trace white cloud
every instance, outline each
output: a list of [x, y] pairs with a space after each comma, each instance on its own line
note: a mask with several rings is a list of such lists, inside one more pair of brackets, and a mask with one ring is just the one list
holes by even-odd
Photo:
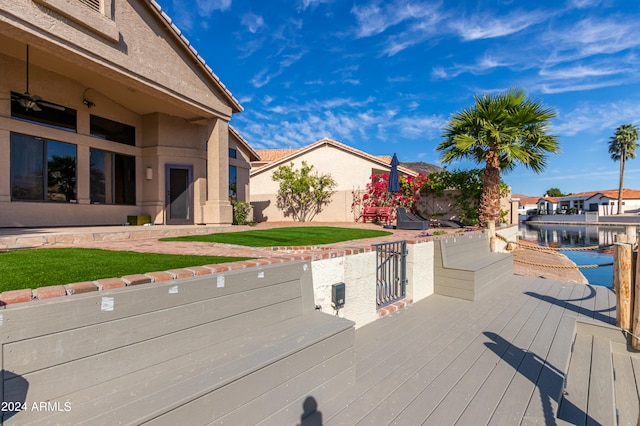
[[432, 68], [431, 78], [435, 79], [449, 79], [454, 78], [464, 73], [470, 73], [476, 75], [485, 74], [499, 67], [509, 67], [511, 64], [503, 60], [498, 59], [492, 56], [485, 55], [473, 64], [467, 65], [456, 65], [446, 68], [439, 66]]
[[547, 13], [535, 11], [533, 12], [525, 12], [517, 11], [503, 17], [496, 17], [485, 14], [479, 15], [475, 15], [470, 18], [460, 18], [451, 21], [450, 26], [452, 30], [460, 36], [463, 40], [468, 41], [500, 37], [516, 33], [546, 20], [551, 16]]
[[249, 13], [242, 16], [241, 20], [241, 24], [245, 26], [250, 33], [255, 33], [261, 28], [265, 25], [263, 17], [253, 13]]
[[633, 19], [607, 19], [597, 20], [589, 18], [576, 22], [572, 27], [565, 27], [543, 34], [542, 41], [546, 43], [552, 51], [546, 61], [551, 64], [573, 61], [597, 55], [606, 55], [615, 54], [631, 48], [640, 46], [640, 39], [637, 35], [637, 22]]
[[259, 118], [251, 110], [234, 119], [234, 125], [253, 146], [266, 148], [304, 146], [325, 136], [357, 147], [358, 141], [377, 139], [389, 143], [395, 142], [393, 138], [423, 140], [439, 136], [446, 121], [442, 116], [421, 114], [379, 104], [373, 97], [360, 100], [349, 98], [336, 98], [325, 101], [312, 101], [305, 103], [294, 102], [289, 105], [269, 105], [267, 109], [270, 114], [278, 114], [277, 118], [264, 113]]
[[587, 83], [574, 82], [569, 83], [563, 82], [541, 83], [535, 89], [545, 94], [552, 94], [572, 92], [583, 91], [588, 91], [608, 87], [618, 86], [623, 84], [627, 81], [621, 80], [608, 80], [595, 83]]
[[392, 2], [374, 3], [361, 6], [354, 5], [350, 12], [356, 17], [357, 27], [355, 31], [356, 37], [360, 38], [373, 36], [382, 33], [388, 28], [409, 20], [415, 21], [433, 17], [437, 12], [439, 6], [429, 2], [418, 2], [412, 3], [402, 0], [396, 0]]
[[302, 0], [301, 4], [298, 8], [298, 10], [304, 10], [311, 7], [311, 8], [315, 7], [320, 4], [325, 3], [330, 3], [334, 0]]
[[197, 10], [199, 15], [206, 17], [210, 16], [212, 12], [217, 11], [224, 11], [229, 10], [231, 6], [232, 0], [196, 0]]
[[553, 79], [571, 79], [591, 77], [601, 77], [621, 74], [633, 70], [622, 68], [618, 68], [608, 65], [602, 67], [596, 66], [578, 65], [561, 68], [544, 68], [539, 71], [539, 75]]
[[632, 123], [637, 124], [640, 120], [640, 100], [629, 100], [623, 101], [597, 104], [589, 103], [584, 104], [566, 113], [559, 113], [556, 121], [553, 126], [553, 131], [560, 135], [569, 136], [573, 136], [584, 133], [592, 133], [604, 130], [611, 130], [611, 134], [621, 123]]
[[601, 0], [571, 0], [569, 3], [570, 7], [581, 8], [585, 8], [598, 6], [601, 2]]

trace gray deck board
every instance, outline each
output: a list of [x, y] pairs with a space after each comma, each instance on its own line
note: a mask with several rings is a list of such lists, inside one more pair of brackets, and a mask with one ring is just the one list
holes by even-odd
[[584, 425], [586, 422], [586, 416], [588, 405], [589, 376], [591, 365], [591, 350], [593, 343], [593, 335], [578, 334], [575, 339], [573, 353], [570, 365], [567, 373], [578, 380], [572, 380], [567, 382], [566, 393], [560, 408], [559, 417], [572, 423]]
[[[545, 321], [535, 336], [531, 336], [531, 345], [527, 344], [529, 340], [527, 335], [522, 333], [513, 342], [509, 348], [505, 358], [509, 362], [499, 362], [494, 370], [473, 398], [471, 403], [467, 407], [457, 423], [461, 425], [469, 425], [484, 424], [489, 421], [499, 403], [504, 397], [504, 393], [516, 374], [519, 367], [527, 354], [526, 348], [534, 352], [541, 346], [545, 357], [547, 353], [543, 351], [548, 349], [562, 318], [563, 307], [547, 303], [549, 307]], [[561, 300], [570, 296], [573, 286], [558, 285], [554, 287], [558, 292], [555, 298]], [[542, 412], [528, 413], [535, 417], [544, 416]]]
[[610, 341], [599, 336], [594, 336], [593, 343], [591, 377], [589, 389], [588, 414], [587, 425], [616, 425], [613, 396], [614, 390], [613, 385], [612, 358]]
[[[426, 420], [428, 424], [453, 424], [461, 417], [458, 412], [460, 404], [469, 404], [472, 399], [478, 400], [477, 391], [498, 366], [502, 366], [506, 364], [517, 367], [524, 357], [524, 351], [518, 349], [529, 347], [537, 333], [543, 318], [548, 315], [550, 307], [547, 303], [546, 306], [532, 306], [532, 311], [522, 324], [513, 318], [500, 333], [494, 336], [489, 332], [484, 334], [493, 340], [491, 344], [483, 343], [486, 348], [478, 359], [470, 368], [467, 374], [463, 376]], [[557, 292], [558, 287], [549, 289], [552, 293]], [[475, 424], [478, 424], [477, 416]], [[511, 338], [513, 343], [508, 342]]]
[[[551, 313], [544, 317], [542, 326], [543, 332], [530, 348], [514, 348], [525, 353], [523, 360], [517, 367], [517, 372], [505, 390], [505, 395], [497, 406], [489, 424], [519, 424], [526, 415], [530, 419], [548, 420], [553, 417], [556, 411], [559, 398], [562, 380], [545, 381], [545, 387], [538, 385], [542, 376], [547, 377], [563, 377], [561, 371], [566, 363], [567, 356], [561, 361], [552, 362], [548, 360], [550, 346], [553, 341], [554, 335], [560, 333], [567, 342], [566, 351], [568, 355], [570, 341], [573, 337], [573, 321], [563, 322], [559, 320]], [[541, 299], [551, 305], [552, 312], [560, 311], [563, 316], [568, 306], [567, 299], [548, 295]], [[569, 298], [570, 301], [577, 290], [580, 295], [584, 286], [572, 288]], [[526, 413], [530, 405], [529, 401], [533, 401], [535, 393], [535, 404], [531, 408], [529, 414]], [[555, 285], [562, 286], [559, 282]]]
[[639, 411], [638, 402], [638, 393], [634, 375], [631, 357], [626, 354], [613, 352], [613, 362], [615, 370], [615, 380], [614, 384], [615, 388], [616, 404], [618, 415], [618, 425], [632, 425], [637, 423]]
[[[363, 401], [378, 399], [377, 392], [390, 392], [400, 386], [427, 363], [445, 352], [454, 341], [465, 338], [464, 334], [469, 332], [466, 328], [467, 322], [458, 322], [459, 316], [466, 316], [467, 320], [473, 322], [482, 321], [487, 309], [493, 309], [505, 303], [511, 296], [511, 292], [506, 292], [498, 297], [489, 297], [486, 303], [473, 304], [467, 301], [435, 295], [430, 298], [429, 312], [415, 308], [405, 316], [405, 312], [376, 321], [382, 325], [383, 321], [393, 325], [391, 329], [384, 327], [391, 335], [396, 336], [395, 331], [406, 326], [413, 326], [415, 330], [414, 334], [405, 339], [385, 341], [383, 333], [376, 337], [375, 342], [379, 350], [375, 357], [371, 357], [366, 361], [375, 358], [376, 364], [360, 361], [357, 366], [357, 382], [355, 387], [335, 397], [337, 401], [353, 401], [346, 407], [340, 402], [332, 407], [337, 411], [343, 411], [340, 416], [340, 424], [344, 424], [345, 419], [362, 417], [370, 407], [363, 405]], [[370, 346], [366, 341], [356, 338], [357, 352], [369, 352]], [[325, 412], [328, 418], [336, 413], [331, 411]], [[439, 309], [440, 304], [445, 305], [446, 309]], [[420, 314], [423, 319], [416, 321]], [[388, 363], [389, 358], [394, 363]], [[375, 387], [376, 391], [370, 391]], [[356, 335], [360, 334], [361, 328]]]
[[564, 422], [555, 418], [569, 361], [577, 316], [610, 323], [615, 314], [615, 299], [608, 288], [515, 276], [484, 289], [473, 302], [435, 295], [416, 303], [411, 307], [356, 330], [356, 384], [327, 400], [317, 401], [324, 425], [381, 424], [471, 425], [490, 424], [559, 424]]

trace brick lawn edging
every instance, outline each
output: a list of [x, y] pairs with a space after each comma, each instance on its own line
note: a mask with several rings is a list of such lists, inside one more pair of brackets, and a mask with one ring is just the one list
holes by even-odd
[[[264, 249], [282, 252], [291, 252], [291, 254], [274, 257], [267, 257], [235, 262], [190, 267], [165, 271], [158, 271], [129, 275], [118, 278], [106, 278], [93, 281], [41, 287], [34, 289], [23, 289], [7, 291], [0, 293], [0, 306], [48, 299], [96, 291], [100, 291], [137, 285], [144, 285], [216, 273], [250, 268], [300, 260], [320, 260], [375, 251], [375, 248], [369, 243], [356, 247], [340, 248], [320, 246], [280, 247], [268, 247]], [[410, 300], [404, 300], [387, 306], [378, 310], [378, 316], [381, 317], [394, 312], [412, 303]], [[411, 239], [406, 239], [407, 244], [417, 244], [451, 237], [452, 233], [447, 235], [428, 236]], [[480, 229], [471, 233], [483, 233]], [[357, 243], [353, 241], [349, 243]]]

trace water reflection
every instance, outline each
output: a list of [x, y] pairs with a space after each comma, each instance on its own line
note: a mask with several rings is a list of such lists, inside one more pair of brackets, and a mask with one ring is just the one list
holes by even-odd
[[[601, 250], [591, 251], [560, 251], [578, 265], [602, 264], [614, 262], [610, 245], [615, 241], [615, 235], [626, 232], [624, 226], [584, 225], [542, 224], [522, 223], [519, 227], [520, 238], [537, 243], [542, 246], [560, 248], [604, 246]], [[597, 285], [612, 286], [613, 266], [585, 269], [580, 270], [590, 283]]]

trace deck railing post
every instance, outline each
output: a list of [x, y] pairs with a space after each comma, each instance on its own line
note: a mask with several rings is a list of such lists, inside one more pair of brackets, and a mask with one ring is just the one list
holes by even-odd
[[489, 220], [487, 224], [487, 232], [489, 239], [490, 252], [494, 253], [497, 251], [496, 246], [497, 241], [496, 240], [496, 232], [495, 221], [491, 220]]
[[[634, 275], [635, 273], [633, 301], [633, 312], [632, 335], [631, 344], [634, 349], [640, 350], [640, 336], [640, 325], [640, 257], [640, 248], [634, 253], [635, 261], [635, 268]], [[640, 243], [640, 233], [638, 233], [635, 240]]]
[[613, 284], [616, 294], [617, 307], [616, 312], [616, 322], [617, 326], [626, 330], [630, 330], [632, 325], [633, 313], [632, 299], [633, 293], [632, 283], [634, 274], [632, 272], [632, 245], [628, 243], [623, 243], [619, 242], [614, 245], [614, 269]]
[[625, 225], [625, 232], [627, 236], [627, 242], [632, 243], [630, 244], [635, 244], [637, 240], [636, 239], [636, 226], [631, 225], [627, 225], [626, 227]]

